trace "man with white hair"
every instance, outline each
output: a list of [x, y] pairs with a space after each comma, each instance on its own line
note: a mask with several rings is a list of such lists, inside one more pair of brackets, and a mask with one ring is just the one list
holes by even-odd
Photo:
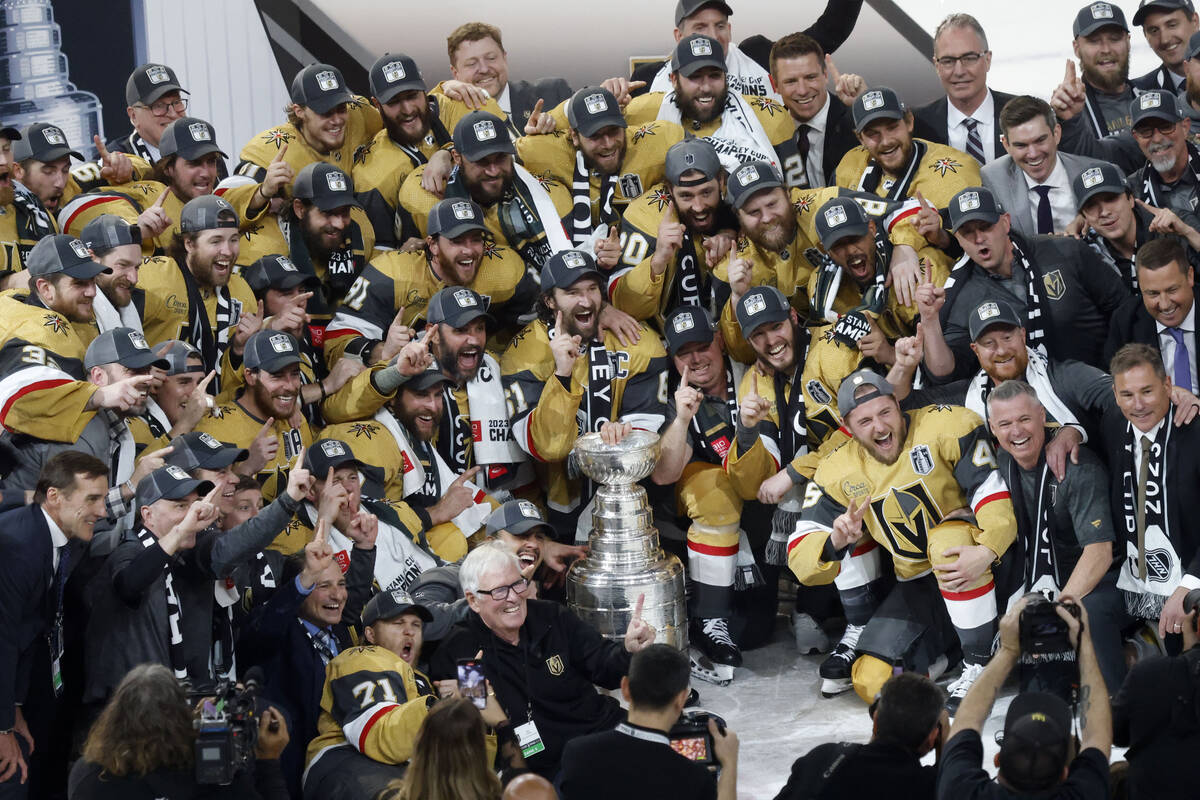
[[577, 736], [613, 728], [624, 716], [615, 698], [598, 693], [592, 684], [615, 690], [628, 672], [631, 654], [654, 642], [656, 630], [642, 619], [644, 595], [627, 599], [634, 611], [622, 646], [604, 637], [561, 605], [529, 598], [530, 580], [522, 575], [520, 562], [509, 546], [489, 541], [469, 553], [460, 567], [460, 581], [471, 612], [444, 640], [431, 662], [431, 679], [454, 679], [457, 659], [481, 656], [484, 674], [511, 723], [531, 770], [548, 777], [555, 775], [565, 742]]

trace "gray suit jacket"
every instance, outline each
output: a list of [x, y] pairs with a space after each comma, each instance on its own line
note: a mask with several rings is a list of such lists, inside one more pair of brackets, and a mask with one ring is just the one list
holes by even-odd
[[[1013, 228], [1026, 237], [1037, 236], [1035, 213], [1029, 199], [1028, 186], [1023, 174], [1012, 158], [1007, 154], [981, 168], [983, 185], [991, 191], [1004, 209], [1010, 213]], [[1057, 156], [1065, 166], [1071, 183], [1085, 169], [1103, 163], [1089, 157], [1073, 155], [1059, 150]]]

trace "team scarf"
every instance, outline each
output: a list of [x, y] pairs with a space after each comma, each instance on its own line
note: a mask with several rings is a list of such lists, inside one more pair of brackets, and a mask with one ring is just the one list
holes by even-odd
[[[332, 298], [343, 297], [365, 265], [363, 236], [358, 224], [352, 218], [346, 229], [341, 244], [327, 257], [325, 282]], [[304, 238], [303, 227], [291, 214], [282, 214], [277, 218], [280, 229], [288, 243], [290, 259], [301, 273], [319, 276]]]
[[[1139, 285], [1137, 280], [1136, 251], [1152, 238], [1160, 238], [1161, 234], [1152, 234], [1148, 228], [1152, 217], [1150, 213], [1139, 207], [1135, 207], [1133, 211], [1135, 218], [1135, 234], [1134, 257], [1127, 258], [1120, 254], [1113, 246], [1111, 242], [1094, 229], [1089, 227], [1084, 240], [1103, 259], [1111, 265], [1121, 279], [1135, 295], [1139, 293]], [[1181, 244], [1185, 243], [1180, 239]]]
[[442, 416], [437, 447], [447, 462], [459, 473], [475, 465], [487, 465], [488, 479], [497, 479], [511, 472], [504, 466], [520, 464], [528, 460], [528, 456], [512, 439], [506, 399], [500, 377], [501, 371], [498, 362], [490, 354], [484, 353], [482, 363], [475, 376], [466, 385], [468, 413], [461, 413], [453, 385], [448, 385], [442, 390], [447, 413]]
[[833, 333], [834, 338], [856, 348], [861, 338], [871, 331], [868, 316], [877, 318], [886, 308], [889, 295], [886, 283], [893, 247], [880, 225], [875, 235], [875, 274], [866, 289], [861, 292], [862, 298], [859, 304], [844, 314], [839, 314], [834, 307], [846, 271], [825, 253], [820, 253], [817, 265], [818, 277], [812, 305], [815, 313], [829, 322], [836, 323]]
[[694, 236], [686, 225], [681, 244], [675, 256], [676, 270], [670, 285], [667, 309], [673, 309], [682, 305], [708, 307], [711, 303], [711, 283], [708, 276], [700, 267], [699, 257]]
[[[740, 50], [737, 44], [731, 43], [726, 49], [725, 59], [727, 74], [728, 89], [732, 93], [750, 96], [766, 96], [782, 103], [782, 99], [775, 90], [769, 73], [757, 62]], [[670, 79], [671, 67], [668, 60], [654, 77], [648, 91], [655, 92], [669, 93], [674, 90]]]
[[[1049, 359], [1044, 353], [1026, 345], [1028, 362], [1022, 379], [1034, 389], [1039, 400], [1046, 410], [1048, 419], [1060, 426], [1073, 425], [1081, 428], [1079, 421], [1067, 405], [1059, 396], [1049, 375]], [[987, 400], [995, 386], [993, 379], [984, 371], [980, 370], [971, 381], [966, 392], [965, 406], [986, 421], [988, 417], [987, 408]]]
[[[903, 200], [909, 196], [912, 184], [918, 173], [919, 167], [927, 151], [927, 145], [924, 140], [912, 138], [913, 152], [909, 162], [899, 179], [895, 180], [887, 189], [884, 197], [891, 200]], [[874, 158], [868, 160], [867, 164], [861, 176], [857, 189], [871, 194], [876, 194], [877, 190], [886, 177], [883, 169]]]
[[1043, 299], [1041, 293], [1041, 282], [1037, 271], [1015, 238], [1010, 236], [1013, 250], [1013, 263], [1019, 263], [1025, 274], [1027, 286], [1026, 319], [1026, 342], [1031, 347], [1045, 353], [1045, 320], [1043, 314]]
[[[811, 344], [811, 338], [806, 328], [796, 327], [796, 337], [804, 336], [803, 352], [799, 352], [789, 388], [779, 371], [773, 375], [776, 409], [779, 422], [778, 461], [780, 470], [786, 468], [798, 454], [807, 452], [806, 408], [803, 392], [803, 370]], [[765, 550], [765, 560], [768, 564], [785, 565], [787, 556], [787, 541], [800, 517], [801, 505], [801, 495], [797, 487], [793, 487], [777, 505], [772, 517], [770, 537]]]
[[[1149, 205], [1159, 208], [1169, 207], [1166, 201], [1168, 190], [1159, 173], [1151, 164], [1147, 164], [1142, 170], [1142, 199]], [[1200, 152], [1190, 141], [1186, 143], [1188, 159], [1187, 169], [1190, 173], [1195, 186], [1200, 187]]]
[[102, 333], [117, 327], [126, 327], [131, 328], [139, 332], [143, 332], [143, 323], [133, 300], [125, 306], [119, 309], [115, 307], [103, 291], [98, 289], [93, 300], [93, 306], [97, 328]]
[[[1085, 84], [1085, 101], [1084, 105], [1085, 117], [1085, 123], [1090, 127], [1095, 138], [1102, 139], [1112, 135], [1117, 135], [1117, 132], [1108, 132], [1106, 120], [1099, 111], [1099, 92], [1089, 84]], [[1143, 90], [1131, 85], [1132, 96], [1136, 97], [1141, 94]]]
[[14, 193], [13, 204], [15, 210], [16, 244], [22, 263], [26, 263], [29, 253], [39, 239], [59, 233], [53, 220], [36, 196], [20, 182], [13, 180], [12, 184]]
[[[378, 534], [376, 542], [373, 576], [382, 591], [390, 592], [395, 589], [408, 589], [422, 571], [446, 564], [434, 554], [427, 540], [426, 532], [423, 528], [418, 531], [415, 539], [387, 522], [378, 505], [371, 501], [364, 500], [360, 508], [378, 516]], [[334, 559], [344, 574], [349, 568], [356, 542], [334, 526], [330, 526], [328, 534], [328, 540], [334, 555]], [[306, 526], [315, 530], [318, 514], [317, 508], [311, 503], [306, 501], [297, 509], [296, 516]]]
[[[730, 89], [727, 93], [720, 124], [716, 131], [702, 138], [712, 144], [723, 167], [730, 173], [743, 164], [754, 161], [766, 161], [778, 169], [778, 158], [774, 147], [754, 112], [742, 95]], [[682, 113], [676, 102], [676, 93], [672, 90], [664, 97], [656, 119], [682, 125]]]
[[[586, 164], [582, 151], [576, 150], [572, 182], [572, 244], [577, 248], [593, 249], [590, 244], [593, 236], [590, 177], [591, 171]], [[600, 185], [598, 202], [599, 222], [605, 225], [611, 225], [619, 219], [613, 208], [613, 199], [615, 195], [617, 180], [616, 175], [608, 174], [599, 174]]]
[[[1017, 513], [1018, 541], [1023, 551], [1022, 566], [1023, 585], [1018, 597], [1033, 591], [1049, 591], [1055, 597], [1065, 583], [1066, 576], [1060, 574], [1058, 555], [1051, 532], [1050, 512], [1055, 501], [1056, 486], [1053, 482], [1053, 475], [1046, 464], [1043, 452], [1035, 469], [1039, 477], [1036, 504], [1030, 506], [1029, 499], [1024, 497], [1024, 490], [1020, 475], [1021, 467], [1013, 460], [1008, 471], [1008, 483], [1014, 508], [1021, 510]], [[1033, 508], [1033, 526], [1024, 510]], [[1052, 432], [1047, 429], [1046, 434], [1048, 442]]]
[[217, 372], [210, 389], [210, 393], [219, 395], [222, 376], [222, 356], [229, 345], [231, 333], [240, 319], [243, 304], [231, 296], [228, 286], [213, 288], [216, 299], [216, 330], [210, 322], [199, 285], [186, 264], [177, 260], [177, 266], [184, 278], [189, 304], [189, 335], [185, 340], [199, 350], [207, 367]]
[[1147, 573], [1145, 580], [1140, 579], [1137, 526], [1138, 472], [1135, 453], [1140, 449], [1141, 433], [1127, 423], [1120, 465], [1122, 482], [1122, 514], [1127, 552], [1119, 573], [1117, 585], [1123, 592], [1126, 608], [1130, 615], [1139, 619], [1159, 619], [1167, 598], [1178, 584], [1182, 574], [1181, 562], [1173, 544], [1167, 511], [1171, 481], [1167, 476], [1167, 453], [1173, 428], [1174, 405], [1172, 403], [1151, 445], [1144, 508], [1144, 536]]
[[[177, 680], [184, 680], [188, 679], [187, 664], [182, 633], [182, 609], [174, 585], [174, 578], [169, 560], [165, 568], [164, 585], [167, 611], [168, 649], [170, 665]], [[159, 540], [146, 528], [140, 528], [135, 532], [139, 542], [148, 549]]]
[[720, 401], [717, 397], [705, 396], [691, 422], [694, 445], [701, 455], [714, 463], [721, 464], [728, 453], [735, 436], [738, 413], [738, 406], [736, 394], [736, 380], [733, 368], [727, 356], [726, 359], [725, 378], [726, 388], [725, 401]]

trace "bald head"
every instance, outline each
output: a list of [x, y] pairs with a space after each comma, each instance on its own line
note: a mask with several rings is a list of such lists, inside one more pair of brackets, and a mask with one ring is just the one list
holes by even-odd
[[545, 777], [532, 773], [525, 773], [512, 780], [506, 788], [502, 796], [502, 800], [557, 800], [557, 795], [552, 785]]

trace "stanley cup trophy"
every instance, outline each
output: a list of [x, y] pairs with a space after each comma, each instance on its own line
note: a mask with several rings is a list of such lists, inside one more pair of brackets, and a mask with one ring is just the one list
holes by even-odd
[[660, 454], [659, 434], [634, 430], [617, 445], [604, 444], [597, 432], [578, 437], [573, 456], [584, 474], [600, 486], [595, 495], [589, 556], [574, 563], [568, 573], [566, 590], [569, 608], [609, 639], [622, 640], [640, 594], [645, 596], [642, 618], [657, 629], [656, 641], [687, 651], [687, 618], [684, 589], [684, 570], [678, 558], [661, 550], [646, 491], [636, 483], [652, 473]]

